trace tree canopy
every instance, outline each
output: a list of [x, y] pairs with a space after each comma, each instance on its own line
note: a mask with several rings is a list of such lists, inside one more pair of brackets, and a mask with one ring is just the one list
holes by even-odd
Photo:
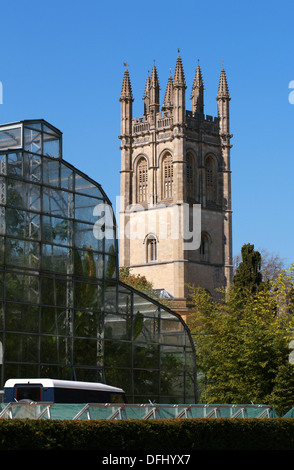
[[263, 282], [261, 272], [261, 254], [255, 251], [253, 245], [247, 244], [242, 247], [242, 260], [237, 269], [232, 286], [224, 295], [224, 301], [214, 301], [204, 289], [196, 287], [190, 287], [192, 300], [193, 312], [188, 320], [188, 324], [195, 339], [199, 381], [199, 403], [238, 403], [248, 404], [252, 402], [273, 405], [278, 412], [287, 412], [294, 404], [293, 390], [294, 380], [294, 366], [289, 363], [289, 343], [293, 336], [293, 303], [294, 267], [280, 273], [275, 280]]

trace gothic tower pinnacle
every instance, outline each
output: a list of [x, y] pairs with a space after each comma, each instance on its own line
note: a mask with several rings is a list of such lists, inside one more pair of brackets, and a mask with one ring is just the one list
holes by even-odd
[[159, 111], [159, 92], [160, 90], [158, 76], [156, 66], [155, 68], [155, 64], [152, 69], [152, 72], [150, 82], [150, 99], [149, 106], [151, 117], [153, 121], [153, 124], [155, 127], [156, 123], [156, 118], [157, 114]]
[[169, 114], [172, 112], [173, 104], [173, 80], [171, 76], [168, 79], [168, 81], [165, 94], [163, 103], [162, 108], [163, 113], [165, 114]]
[[192, 87], [191, 100], [191, 102], [192, 112], [198, 114], [203, 114], [204, 112], [204, 88], [202, 76], [202, 73], [199, 65], [198, 64], [196, 71]]
[[143, 98], [144, 102], [144, 115], [145, 115], [149, 114], [150, 108], [150, 76], [148, 75], [147, 77], [145, 89]]
[[173, 84], [173, 88], [174, 94], [173, 92], [174, 112], [174, 123], [176, 124], [180, 123], [184, 123], [185, 117], [185, 93], [186, 85], [183, 67], [182, 62], [180, 54], [177, 59], [174, 77]]
[[121, 102], [121, 135], [131, 135], [132, 108], [133, 97], [130, 79], [128, 69], [125, 69], [123, 80], [121, 93], [119, 101]]
[[226, 75], [224, 68], [222, 68], [220, 75], [217, 97], [216, 99], [218, 103], [218, 116], [220, 120], [220, 130], [222, 135], [227, 135], [229, 132], [229, 104], [230, 98]]

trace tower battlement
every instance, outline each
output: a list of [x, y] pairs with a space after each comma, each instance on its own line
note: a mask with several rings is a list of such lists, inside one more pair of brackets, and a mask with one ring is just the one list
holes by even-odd
[[[186, 115], [184, 123], [185, 127], [191, 129], [197, 130], [201, 129], [208, 133], [219, 134], [219, 118], [208, 115], [200, 115], [191, 111], [186, 111]], [[150, 132], [151, 128], [150, 122], [147, 116], [140, 116], [142, 117], [132, 119], [132, 134], [137, 134], [135, 135], [144, 134]], [[163, 116], [159, 112], [156, 117], [156, 130], [159, 131], [167, 129], [173, 129], [173, 116]]]

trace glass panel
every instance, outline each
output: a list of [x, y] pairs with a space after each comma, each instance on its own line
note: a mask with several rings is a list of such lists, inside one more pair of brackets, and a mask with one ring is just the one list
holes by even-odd
[[39, 322], [39, 307], [26, 304], [16, 304], [7, 302], [6, 306], [5, 319], [5, 326], [6, 330], [14, 331], [33, 332], [38, 332]]
[[79, 282], [75, 281], [74, 288], [74, 296], [75, 308], [98, 310], [101, 308], [102, 301], [101, 294], [101, 290], [97, 284], [93, 283]]
[[57, 278], [55, 277], [51, 278], [43, 277], [41, 280], [41, 301], [43, 305], [62, 306], [66, 306], [69, 298], [72, 291], [72, 287], [70, 282], [65, 279]]
[[[5, 363], [5, 366], [4, 381], [12, 377], [38, 377], [39, 375], [39, 368], [38, 364], [32, 364], [34, 363], [26, 364], [17, 364]], [[47, 373], [45, 377], [48, 377]]]
[[33, 154], [31, 154], [24, 152], [23, 155], [23, 174], [24, 178], [33, 182], [41, 183], [41, 157]]
[[9, 153], [7, 157], [7, 174], [12, 175], [19, 177], [23, 176], [22, 175], [22, 154], [23, 153], [20, 152], [16, 153]]
[[42, 129], [41, 122], [28, 122], [25, 126], [26, 128], [30, 128], [32, 129], [41, 131]]
[[195, 365], [195, 355], [192, 349], [188, 347], [187, 346], [186, 351], [185, 359], [186, 363], [185, 366], [187, 370], [191, 371], [194, 369]]
[[155, 370], [134, 370], [133, 374], [134, 378], [134, 391], [135, 395], [140, 395], [146, 397], [147, 395], [150, 400], [154, 399], [158, 401], [157, 399], [159, 391], [159, 372]]
[[69, 355], [71, 341], [67, 338], [56, 336], [46, 336], [40, 335], [40, 358], [41, 362], [46, 363], [61, 363], [65, 364]]
[[76, 380], [90, 382], [98, 382], [103, 383], [105, 380], [104, 372], [101, 366], [101, 369], [97, 368], [78, 367], [74, 367], [75, 371]]
[[71, 220], [52, 217], [46, 216], [42, 216], [42, 238], [44, 241], [58, 244], [67, 246], [72, 244], [73, 231], [72, 226], [73, 228], [73, 223]]
[[40, 186], [23, 182], [23, 181], [16, 180], [8, 178], [7, 181], [7, 204], [12, 206], [17, 207], [39, 211], [40, 209]]
[[73, 180], [74, 175], [73, 170], [67, 167], [66, 167], [64, 163], [60, 163], [61, 176], [60, 179], [61, 179], [60, 183], [62, 188], [66, 189], [73, 190]]
[[38, 303], [39, 299], [39, 276], [32, 276], [21, 274], [22, 273], [6, 272], [6, 299], [11, 300], [17, 302], [27, 302]]
[[169, 371], [161, 371], [160, 377], [161, 381], [161, 391], [162, 395], [166, 395], [172, 397], [179, 397], [182, 404], [184, 400], [184, 386], [185, 382], [184, 375], [181, 371], [178, 371], [171, 367]]
[[75, 222], [74, 237], [75, 235], [75, 246], [79, 248], [90, 248], [96, 251], [102, 251], [103, 247], [103, 240], [98, 240], [94, 237], [93, 230], [93, 224], [87, 224], [80, 222]]
[[158, 314], [158, 306], [153, 303], [149, 300], [136, 294], [134, 294], [134, 307], [135, 311], [140, 311], [138, 312], [142, 313], [147, 316], [153, 317], [155, 313], [156, 317]]
[[87, 339], [74, 338], [74, 364], [78, 365], [99, 366], [97, 367], [103, 366], [102, 343], [101, 341], [87, 338]]
[[42, 137], [41, 139], [42, 134], [36, 130], [25, 128], [24, 131], [24, 149], [29, 151], [30, 152], [40, 154], [42, 153]]
[[147, 345], [153, 342], [159, 342], [159, 322], [158, 318], [154, 317], [155, 318], [141, 317], [141, 319], [139, 314], [134, 316], [134, 341], [146, 341]]
[[120, 315], [111, 314], [107, 313], [109, 314], [105, 314], [105, 323], [104, 337], [107, 339], [112, 339], [131, 340], [132, 336], [132, 324], [131, 317], [127, 317]]
[[93, 214], [94, 208], [97, 204], [97, 200], [93, 198], [89, 198], [89, 197], [77, 194], [75, 196], [75, 218], [79, 220], [94, 224], [96, 222], [96, 218]]
[[100, 312], [84, 311], [75, 311], [74, 318], [74, 336], [98, 338], [102, 333], [102, 315]]
[[184, 328], [182, 324], [179, 320], [175, 319], [170, 319], [166, 318], [168, 319], [162, 319], [161, 322], [160, 330], [161, 334], [161, 341], [162, 343], [173, 344], [185, 344], [185, 335]]
[[161, 346], [161, 369], [164, 370], [171, 370], [175, 371], [180, 370], [178, 371], [183, 370], [185, 363], [184, 358], [185, 360], [184, 349], [184, 348], [179, 347], [165, 346]]
[[116, 249], [115, 230], [112, 228], [107, 228], [106, 226], [105, 233], [105, 245], [104, 249], [106, 253], [114, 254], [116, 253]]
[[155, 345], [150, 345], [147, 343], [135, 343], [134, 348], [134, 367], [138, 368], [155, 369], [159, 369], [159, 346], [154, 344]]
[[75, 175], [75, 191], [78, 192], [88, 195], [100, 198], [104, 198], [99, 188], [94, 184], [88, 180], [77, 173]]
[[22, 146], [22, 125], [18, 125], [20, 126], [5, 126], [0, 128], [0, 150], [5, 149], [10, 149], [20, 147]]
[[104, 358], [105, 366], [110, 367], [123, 367], [130, 368], [132, 365], [132, 342], [110, 341], [105, 340], [104, 345]]
[[13, 235], [24, 238], [40, 239], [40, 217], [38, 213], [27, 212], [20, 209], [13, 209], [7, 208], [6, 213], [6, 217], [7, 235]]
[[74, 273], [79, 276], [92, 277], [100, 279], [104, 278], [103, 277], [103, 254], [98, 254], [89, 249], [84, 251], [80, 250], [74, 250]]
[[51, 186], [58, 187], [59, 187], [60, 180], [59, 182], [59, 176], [60, 162], [55, 160], [48, 159], [43, 157], [43, 180], [44, 184], [47, 184]]
[[8, 238], [6, 240], [6, 263], [8, 264], [27, 267], [35, 269], [40, 267], [40, 249], [39, 244], [30, 241], [26, 241]]
[[43, 155], [48, 156], [55, 157], [59, 157], [60, 155], [60, 143], [59, 139], [49, 134], [43, 133]]
[[50, 127], [46, 125], [43, 122], [43, 132], [44, 132], [54, 135], [55, 137], [59, 137], [59, 134]]
[[132, 298], [130, 293], [125, 293], [119, 292], [118, 308], [118, 312], [121, 314], [129, 314], [129, 316], [132, 312]]
[[72, 274], [73, 269], [72, 264], [72, 250], [68, 248], [52, 245], [43, 244], [42, 249], [42, 259], [41, 261], [42, 265], [42, 269], [47, 270], [63, 273]]
[[116, 264], [117, 258], [114, 256], [106, 256], [104, 257], [105, 265], [105, 278], [108, 279], [116, 279], [117, 274], [116, 267], [117, 267]]
[[65, 335], [69, 333], [70, 320], [69, 311], [65, 309], [53, 307], [41, 307], [41, 327], [40, 329], [41, 333], [61, 335]]
[[58, 216], [64, 218], [69, 218], [73, 216], [73, 197], [72, 193], [51, 188], [43, 187], [43, 211], [54, 216]]
[[93, 230], [95, 238], [105, 242], [105, 251], [111, 253], [115, 253], [116, 249], [116, 226], [113, 213], [112, 207], [108, 204], [101, 202], [96, 204], [93, 210], [94, 230]]
[[116, 286], [108, 285], [108, 282], [107, 285], [104, 285], [104, 310], [107, 312], [117, 312], [117, 308], [116, 291]]
[[[124, 369], [117, 369], [113, 367], [108, 368], [107, 366], [105, 369], [105, 375], [106, 383], [111, 384], [114, 386], [117, 386], [123, 389], [128, 395], [132, 397], [133, 381], [132, 375], [132, 371], [130, 368]], [[129, 399], [129, 402], [132, 403], [132, 399]]]
[[15, 333], [6, 333], [5, 338], [5, 360], [13, 362], [29, 362], [36, 363], [38, 360], [38, 350], [39, 352], [38, 343], [38, 335], [34, 335]]

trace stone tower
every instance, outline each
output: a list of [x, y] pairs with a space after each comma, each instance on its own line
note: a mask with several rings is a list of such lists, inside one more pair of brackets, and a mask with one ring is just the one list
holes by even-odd
[[[191, 93], [191, 111], [186, 111], [186, 85], [181, 56], [177, 57], [174, 78], [169, 77], [161, 109], [159, 94], [160, 90], [157, 69], [153, 67], [151, 75], [147, 77], [144, 95], [144, 115], [135, 119], [132, 114], [133, 98], [129, 72], [125, 70], [120, 100], [121, 106], [121, 199], [120, 222], [120, 266], [131, 267], [131, 273], [145, 275], [153, 284], [154, 288], [168, 292], [173, 299], [175, 309], [184, 314], [187, 308], [188, 284], [205, 287], [214, 297], [217, 288], [228, 286], [232, 280], [232, 227], [230, 154], [229, 103], [230, 99], [225, 70], [221, 69], [217, 98], [218, 117], [204, 115], [204, 89], [201, 68], [197, 67]], [[194, 244], [184, 243], [194, 232]], [[189, 228], [188, 236], [183, 232]]]

